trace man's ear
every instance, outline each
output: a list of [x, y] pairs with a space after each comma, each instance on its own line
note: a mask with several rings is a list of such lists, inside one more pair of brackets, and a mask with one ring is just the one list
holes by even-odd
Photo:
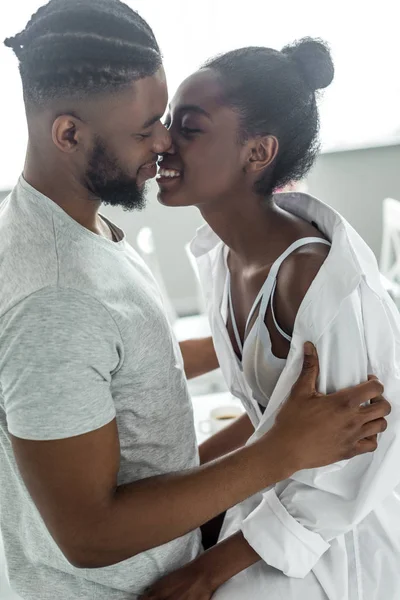
[[247, 172], [256, 174], [263, 170], [272, 164], [276, 157], [279, 149], [279, 144], [278, 140], [275, 136], [267, 135], [269, 136], [256, 137], [248, 141], [248, 154], [246, 168]]
[[64, 114], [57, 117], [54, 121], [52, 127], [52, 138], [53, 142], [59, 150], [65, 153], [70, 153], [74, 152], [85, 142], [86, 134], [86, 127], [82, 120], [70, 114]]

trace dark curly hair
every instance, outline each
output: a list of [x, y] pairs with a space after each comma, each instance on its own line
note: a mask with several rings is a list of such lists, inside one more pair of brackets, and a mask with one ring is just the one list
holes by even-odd
[[317, 39], [305, 38], [278, 51], [262, 47], [249, 47], [235, 50], [209, 60], [203, 67], [215, 70], [219, 75], [223, 90], [223, 101], [239, 113], [241, 121], [241, 137], [243, 142], [251, 136], [275, 135], [279, 142], [279, 148], [272, 172], [268, 170], [256, 183], [256, 191], [261, 195], [270, 195], [273, 190], [293, 181], [303, 178], [312, 166], [319, 148], [319, 116], [317, 104], [317, 90], [327, 87], [332, 81], [334, 74], [334, 68], [329, 49], [325, 43]]
[[160, 50], [152, 30], [140, 15], [118, 0], [51, 0], [33, 15], [23, 31], [5, 40], [5, 45], [13, 49], [19, 61], [25, 101], [40, 106], [51, 100], [63, 97], [86, 97], [93, 94], [115, 90], [130, 84], [131, 82], [154, 74], [162, 63]]

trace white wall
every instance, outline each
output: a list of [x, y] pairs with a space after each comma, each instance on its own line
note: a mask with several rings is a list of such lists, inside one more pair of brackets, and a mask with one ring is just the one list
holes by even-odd
[[308, 179], [309, 192], [338, 210], [355, 228], [365, 240], [379, 258], [382, 235], [382, 202], [384, 198], [389, 196], [400, 200], [400, 145], [391, 147], [373, 148], [372, 149], [321, 155], [318, 159]]

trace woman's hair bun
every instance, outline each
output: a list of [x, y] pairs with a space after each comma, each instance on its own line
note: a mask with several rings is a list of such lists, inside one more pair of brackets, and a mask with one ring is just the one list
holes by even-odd
[[327, 44], [321, 40], [307, 37], [295, 42], [283, 48], [282, 53], [292, 59], [295, 63], [309, 87], [314, 91], [325, 88], [332, 82], [334, 75], [334, 67], [330, 50]]

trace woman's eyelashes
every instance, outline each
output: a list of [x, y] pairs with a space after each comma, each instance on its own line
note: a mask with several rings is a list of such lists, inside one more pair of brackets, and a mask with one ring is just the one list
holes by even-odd
[[196, 134], [201, 133], [201, 130], [197, 128], [185, 126], [182, 125], [180, 128], [180, 132], [186, 137], [190, 137], [195, 135]]
[[[186, 137], [190, 137], [203, 132], [201, 129], [195, 126], [189, 126], [185, 123], [185, 119], [181, 119], [176, 125], [176, 132]], [[164, 121], [164, 125], [166, 129], [170, 130], [172, 126], [172, 122], [171, 117], [168, 116]], [[175, 123], [174, 128], [175, 130]]]

